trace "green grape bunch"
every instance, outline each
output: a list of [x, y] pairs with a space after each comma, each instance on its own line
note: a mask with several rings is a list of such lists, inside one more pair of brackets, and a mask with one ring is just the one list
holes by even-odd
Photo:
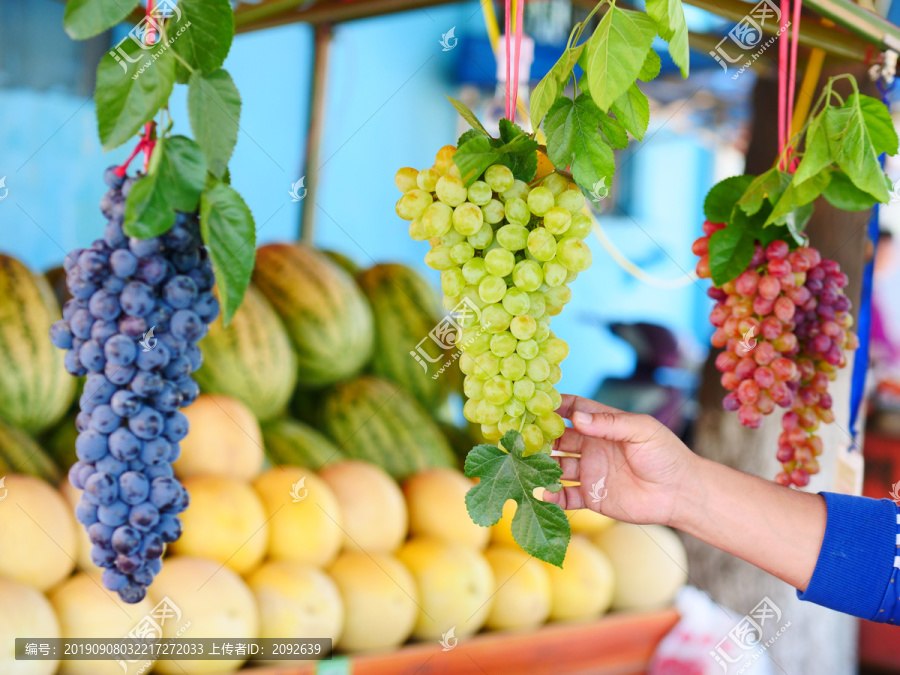
[[408, 222], [411, 239], [429, 242], [431, 248], [424, 260], [430, 268], [440, 271], [444, 308], [450, 311], [463, 305], [475, 311], [461, 313], [455, 346], [462, 352], [458, 361], [464, 376], [465, 418], [480, 425], [485, 440], [497, 443], [507, 431], [519, 431], [525, 443], [525, 455], [550, 452], [554, 440], [564, 434], [564, 420], [555, 412], [562, 400], [554, 386], [561, 378], [560, 364], [568, 354], [568, 344], [551, 332], [550, 321], [571, 300], [570, 284], [591, 265], [592, 255], [584, 239], [592, 230], [592, 221], [583, 211], [585, 199], [580, 189], [556, 170], [529, 184], [516, 178], [507, 166], [497, 163], [486, 168], [467, 188], [453, 159], [456, 147], [446, 145], [437, 154], [434, 166], [421, 170], [405, 167], [398, 170], [394, 181], [403, 194], [396, 204], [396, 214]]

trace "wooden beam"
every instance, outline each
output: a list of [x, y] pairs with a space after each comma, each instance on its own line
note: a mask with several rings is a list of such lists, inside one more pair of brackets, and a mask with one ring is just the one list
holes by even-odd
[[[298, 0], [272, 0], [248, 7], [243, 12], [240, 7], [235, 13], [236, 33], [243, 33], [276, 26], [299, 22], [312, 24], [327, 23], [332, 24], [395, 13], [454, 3], [460, 0], [323, 0], [312, 3], [301, 9], [297, 9], [303, 3]], [[281, 5], [294, 5], [288, 9], [274, 10]]]

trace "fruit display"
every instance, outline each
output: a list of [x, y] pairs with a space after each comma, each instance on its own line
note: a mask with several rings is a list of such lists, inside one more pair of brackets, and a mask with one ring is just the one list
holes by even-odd
[[490, 529], [474, 524], [468, 516], [465, 506], [465, 496], [474, 483], [456, 470], [445, 468], [433, 468], [420, 471], [407, 478], [403, 484], [403, 493], [406, 499], [410, 516], [409, 525], [410, 533], [415, 536], [429, 537], [451, 543], [458, 543], [475, 550], [483, 550], [487, 544], [490, 536]]
[[363, 376], [353, 380], [339, 383], [325, 393], [320, 402], [318, 414], [321, 427], [348, 458], [364, 460], [374, 463], [395, 478], [401, 479], [421, 468], [432, 466], [454, 466], [456, 462], [448, 442], [437, 425], [419, 404], [397, 384], [371, 376]]
[[238, 399], [245, 404], [260, 421], [270, 420], [284, 411], [296, 386], [297, 378], [296, 356], [289, 336], [277, 314], [269, 302], [253, 284], [247, 287], [242, 304], [226, 327], [221, 316], [211, 324], [202, 344], [204, 361], [194, 375], [203, 392], [225, 394]]
[[345, 458], [344, 453], [329, 439], [320, 432], [302, 422], [288, 418], [282, 418], [262, 425], [262, 429], [266, 453], [272, 462], [277, 465], [284, 464], [320, 468], [331, 462], [339, 461]]
[[0, 420], [0, 473], [4, 474], [15, 472], [40, 478], [52, 484], [58, 484], [63, 474], [58, 466], [45, 450], [24, 431], [6, 423]]
[[[443, 317], [440, 298], [433, 288], [418, 272], [407, 266], [396, 264], [377, 264], [357, 274], [356, 279], [372, 306], [375, 323], [375, 345], [371, 367], [374, 374], [396, 383], [428, 410], [435, 410], [447, 395], [447, 379], [434, 376], [422, 360], [422, 351], [427, 359], [442, 363], [450, 357], [450, 346], [428, 338]], [[411, 358], [411, 352], [417, 354], [420, 358]]]
[[101, 203], [101, 210], [109, 220], [103, 237], [86, 249], [73, 251], [66, 257], [67, 285], [73, 297], [64, 305], [62, 318], [50, 326], [50, 339], [57, 348], [66, 350], [65, 367], [72, 376], [87, 376], [75, 423], [79, 433], [76, 443], [77, 462], [69, 469], [69, 478], [75, 488], [85, 490], [75, 516], [91, 535], [95, 563], [105, 568], [104, 584], [128, 602], [140, 601], [160, 568], [164, 545], [179, 538], [182, 526], [177, 516], [188, 505], [189, 495], [174, 477], [171, 465], [181, 451], [178, 444], [188, 432], [187, 419], [178, 409], [196, 400], [200, 389], [189, 375], [199, 367], [203, 355], [197, 344], [220, 309], [212, 290], [214, 279], [212, 265], [200, 238], [198, 214], [178, 213], [175, 226], [162, 236], [142, 239], [125, 235], [122, 222], [126, 199], [138, 181], [110, 168], [104, 177], [109, 188]]
[[40, 635], [49, 638], [60, 638], [60, 629], [59, 622], [51, 604], [41, 592], [27, 585], [0, 577], [0, 644], [4, 645], [0, 651], [0, 665], [5, 675], [52, 675], [58, 671], [60, 660], [50, 659], [43, 661], [15, 661], [15, 638], [32, 635]]
[[583, 535], [574, 535], [566, 552], [566, 558], [561, 567], [542, 562], [549, 577], [551, 593], [550, 619], [557, 621], [570, 621], [587, 619], [607, 611], [612, 603], [616, 586], [616, 578], [614, 569], [607, 556], [594, 546]]
[[550, 614], [552, 597], [549, 575], [544, 566], [514, 545], [492, 545], [483, 553], [492, 569], [496, 589], [485, 624], [489, 630], [524, 630], [537, 628], [547, 620]]
[[0, 253], [0, 360], [4, 365], [0, 377], [0, 419], [31, 433], [39, 432], [51, 426], [65, 414], [74, 395], [76, 382], [66, 374], [62, 354], [46, 341], [47, 327], [60, 318], [60, 310], [48, 283], [42, 275], [33, 274], [22, 262]]
[[296, 351], [298, 366], [297, 380], [300, 386], [313, 389], [323, 387], [353, 376], [369, 361], [373, 351], [374, 333], [372, 311], [362, 292], [349, 274], [323, 254], [304, 245], [283, 243], [264, 246], [257, 250], [253, 280], [281, 318]]

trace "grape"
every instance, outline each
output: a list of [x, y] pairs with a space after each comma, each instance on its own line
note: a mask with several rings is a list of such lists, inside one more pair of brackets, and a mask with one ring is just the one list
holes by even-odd
[[504, 248], [510, 251], [518, 251], [526, 247], [529, 233], [525, 226], [513, 223], [511, 223], [501, 227], [497, 230], [496, 237], [497, 242]]
[[[814, 433], [821, 423], [833, 421], [832, 400], [827, 389], [835, 368], [846, 364], [845, 349], [853, 349], [859, 342], [851, 331], [850, 301], [841, 290], [847, 281], [836, 262], [822, 259], [818, 251], [810, 247], [800, 247], [791, 252], [788, 242], [776, 239], [764, 248], [758, 243], [748, 268], [734, 279], [709, 293], [716, 302], [709, 319], [717, 329], [712, 338], [713, 345], [727, 348], [715, 358], [723, 386], [731, 392], [723, 398], [723, 408], [737, 412], [741, 424], [753, 428], [760, 427], [762, 416], [774, 412], [775, 405], [789, 410], [782, 415], [782, 432], [776, 454], [784, 469], [774, 479], [781, 485], [803, 487], [820, 468], [816, 457], [821, 454], [822, 440]], [[695, 241], [692, 250], [701, 257], [698, 267], [698, 276], [708, 273], [709, 236], [725, 226], [706, 222], [704, 228], [705, 236]]]
[[535, 216], [542, 217], [555, 205], [555, 196], [547, 187], [539, 186], [530, 191], [527, 198], [527, 203], [530, 210]]
[[[479, 230], [479, 231], [467, 238], [468, 243], [475, 249], [481, 250], [487, 247], [493, 240], [493, 229], [490, 222], [484, 222]], [[427, 262], [427, 254], [426, 255], [426, 264]]]
[[544, 216], [543, 225], [546, 230], [555, 235], [560, 235], [567, 231], [571, 224], [571, 215], [568, 209], [560, 206], [556, 206], [547, 211]]
[[502, 203], [499, 200], [493, 199], [486, 205], [481, 207], [485, 224], [493, 225], [501, 222], [504, 217], [504, 208]]
[[484, 173], [484, 180], [492, 191], [500, 193], [504, 192], [512, 188], [515, 180], [512, 171], [507, 167], [499, 164], [495, 164], [487, 168]]
[[531, 260], [524, 260], [515, 265], [512, 275], [515, 286], [526, 291], [535, 291], [540, 287], [543, 280], [543, 271], [539, 264]]
[[[468, 236], [476, 234], [481, 228], [484, 222], [484, 216], [480, 207], [471, 202], [465, 202], [458, 205], [453, 211], [451, 219], [452, 225], [456, 232], [462, 235]], [[425, 231], [428, 232], [427, 226]]]
[[128, 504], [118, 500], [106, 505], [102, 505], [97, 508], [97, 519], [102, 523], [111, 527], [116, 527], [127, 522], [129, 515], [130, 508]]
[[484, 206], [492, 199], [492, 189], [483, 181], [478, 180], [471, 184], [468, 189], [468, 201], [478, 206]]
[[[508, 275], [512, 272], [516, 262], [514, 254], [510, 251], [503, 248], [496, 248], [487, 252], [484, 257], [486, 270], [491, 275], [502, 278]], [[504, 280], [504, 294], [506, 284]]]

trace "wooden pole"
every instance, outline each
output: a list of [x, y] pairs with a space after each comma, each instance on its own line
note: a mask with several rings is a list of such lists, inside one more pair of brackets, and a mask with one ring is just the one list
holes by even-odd
[[326, 112], [326, 99], [329, 50], [332, 34], [332, 25], [323, 23], [315, 26], [314, 33], [314, 66], [311, 87], [307, 141], [304, 163], [306, 195], [304, 200], [299, 230], [299, 237], [302, 242], [312, 244], [314, 236], [316, 193], [318, 178], [319, 162], [324, 120]]

